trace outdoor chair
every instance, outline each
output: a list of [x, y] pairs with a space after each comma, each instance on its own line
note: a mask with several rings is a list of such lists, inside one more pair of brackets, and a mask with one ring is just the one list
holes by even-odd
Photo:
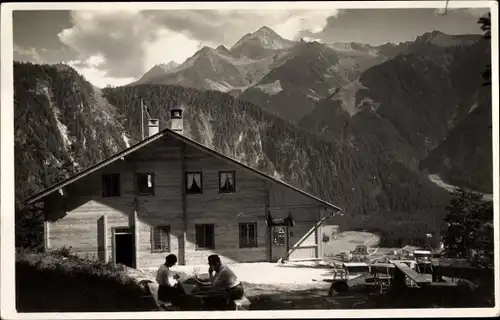
[[339, 268], [334, 264], [333, 276], [333, 280], [335, 280], [337, 279], [337, 275], [339, 275], [341, 280], [346, 280], [348, 277], [348, 271], [344, 268]]

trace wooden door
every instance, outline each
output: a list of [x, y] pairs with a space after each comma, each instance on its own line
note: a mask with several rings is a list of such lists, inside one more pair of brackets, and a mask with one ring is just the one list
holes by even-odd
[[271, 226], [271, 258], [273, 262], [277, 261], [281, 258], [285, 256], [288, 251], [289, 247], [288, 241], [289, 237], [288, 232], [288, 226], [282, 225], [284, 226]]

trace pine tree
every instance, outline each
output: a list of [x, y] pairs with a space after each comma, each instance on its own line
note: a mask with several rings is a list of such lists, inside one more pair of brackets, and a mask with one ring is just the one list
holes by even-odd
[[[484, 39], [489, 40], [491, 39], [491, 13], [488, 13], [488, 15], [484, 17], [479, 18], [478, 23], [479, 24], [481, 24], [481, 29], [484, 33]], [[487, 64], [484, 71], [482, 75], [485, 81], [483, 85], [487, 86], [491, 86], [491, 64]]]
[[444, 254], [449, 257], [456, 258], [463, 258], [472, 261], [484, 260], [493, 255], [493, 237], [492, 228], [489, 227], [493, 217], [492, 212], [492, 205], [483, 201], [480, 193], [473, 192], [464, 188], [456, 188], [452, 196], [454, 196], [447, 207], [447, 214], [444, 220], [447, 224], [447, 229], [443, 232]]

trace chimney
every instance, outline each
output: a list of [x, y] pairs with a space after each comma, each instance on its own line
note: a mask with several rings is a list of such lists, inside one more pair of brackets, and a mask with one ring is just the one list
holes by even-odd
[[159, 131], [159, 120], [157, 119], [149, 119], [148, 122], [148, 137], [150, 137], [158, 133]]
[[183, 133], [183, 111], [181, 108], [177, 107], [170, 110], [171, 120], [171, 130], [182, 135]]

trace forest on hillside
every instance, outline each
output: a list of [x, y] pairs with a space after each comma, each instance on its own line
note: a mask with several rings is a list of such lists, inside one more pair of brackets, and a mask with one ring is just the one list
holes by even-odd
[[368, 141], [364, 144], [351, 144], [345, 141], [332, 141], [298, 128], [286, 121], [268, 113], [248, 102], [241, 101], [223, 93], [212, 91], [198, 91], [174, 86], [141, 85], [132, 87], [109, 88], [103, 91], [104, 96], [124, 115], [126, 129], [136, 141], [140, 136], [140, 98], [147, 106], [152, 117], [159, 118], [161, 128], [168, 126], [168, 112], [172, 107], [184, 106], [185, 134], [193, 139], [226, 155], [238, 159], [255, 168], [276, 176], [291, 184], [341, 207], [345, 211], [350, 227], [370, 226], [390, 230], [397, 230], [401, 240], [419, 238], [429, 232], [438, 232], [448, 198], [447, 193], [433, 184], [421, 174], [407, 167], [405, 163], [395, 155], [376, 148]]
[[[323, 99], [317, 102], [315, 109], [304, 117], [298, 124], [303, 128], [331, 140], [341, 140], [371, 149], [371, 153], [389, 152], [416, 171], [440, 174], [443, 179], [452, 184], [465, 186], [490, 193], [492, 192], [492, 173], [491, 134], [488, 130], [491, 125], [491, 88], [482, 87], [481, 71], [490, 54], [488, 42], [483, 39], [470, 46], [441, 47], [430, 44], [421, 44], [418, 51], [399, 55], [394, 58], [366, 70], [358, 80], [342, 88], [330, 99]], [[477, 130], [469, 129], [477, 126]]]
[[122, 137], [123, 129], [118, 112], [98, 94], [95, 88], [73, 69], [64, 65], [44, 65], [14, 62], [14, 116], [15, 150], [16, 206], [21, 208], [23, 200], [56, 182], [92, 164], [105, 159], [126, 147]]
[[[203, 91], [167, 85], [142, 85], [98, 90], [72, 69], [63, 65], [53, 66], [15, 63], [16, 111], [16, 195], [19, 201], [71, 174], [96, 163], [125, 148], [124, 135], [129, 138], [131, 145], [140, 140], [140, 99], [147, 106], [152, 117], [159, 118], [161, 128], [168, 126], [169, 110], [175, 106], [184, 106], [186, 135], [207, 146], [296, 186], [343, 208], [349, 226], [379, 228], [398, 233], [394, 241], [420, 238], [425, 233], [438, 233], [448, 195], [411, 167], [397, 154], [376, 146], [384, 146], [386, 142], [369, 139], [354, 144], [347, 139], [329, 140], [297, 127], [282, 119], [267, 113], [253, 104], [216, 91]], [[26, 185], [18, 181], [30, 181]]]

